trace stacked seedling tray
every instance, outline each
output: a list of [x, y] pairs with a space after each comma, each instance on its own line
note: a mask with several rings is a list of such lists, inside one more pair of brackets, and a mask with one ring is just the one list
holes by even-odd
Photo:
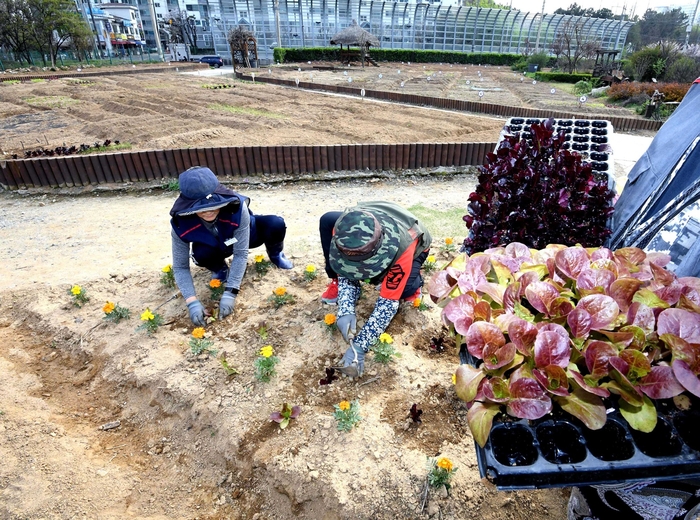
[[[681, 411], [671, 399], [655, 401], [658, 417], [657, 427], [649, 434], [631, 429], [618, 410], [616, 398], [607, 399], [608, 408], [607, 421], [601, 430], [590, 430], [574, 417], [558, 409], [536, 421], [517, 419], [501, 414], [495, 417], [488, 441], [483, 448], [475, 444], [477, 458], [480, 474], [502, 490], [562, 487], [630, 482], [654, 479], [658, 481], [695, 478], [700, 477], [700, 400], [690, 395], [690, 408]], [[469, 354], [464, 346], [460, 351], [460, 361], [475, 366], [481, 362]]]
[[[585, 162], [589, 162], [594, 173], [607, 176], [610, 188], [614, 190], [614, 173], [613, 152], [610, 143], [614, 131], [611, 122], [604, 120], [566, 119], [554, 119], [554, 128], [556, 132], [565, 132], [565, 141], [563, 148], [579, 153]], [[530, 129], [531, 125], [545, 121], [546, 119], [513, 117], [508, 119], [500, 135], [497, 148], [505, 135], [514, 135], [519, 133], [522, 138], [531, 140], [532, 136]]]

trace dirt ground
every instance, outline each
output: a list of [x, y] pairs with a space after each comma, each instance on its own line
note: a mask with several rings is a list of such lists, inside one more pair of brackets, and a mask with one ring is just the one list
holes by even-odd
[[[445, 237], [464, 238], [463, 209], [476, 180], [472, 173], [400, 172], [345, 181], [232, 185], [252, 198], [254, 212], [282, 214], [288, 225], [286, 249], [296, 265], [292, 271], [272, 270], [262, 278], [254, 272], [252, 254], [234, 315], [206, 327], [218, 355], [192, 355], [188, 343], [192, 329], [181, 296], [160, 284], [161, 268], [170, 263], [168, 211], [177, 195], [155, 184], [131, 193], [108, 188], [0, 193], [0, 389], [0, 519], [226, 519], [307, 518], [313, 519], [398, 518], [563, 519], [569, 491], [565, 489], [500, 492], [480, 480], [464, 405], [455, 396], [450, 379], [459, 361], [453, 342], [440, 354], [428, 348], [432, 338], [446, 337], [436, 308], [422, 311], [404, 305], [388, 329], [401, 356], [385, 367], [368, 358], [366, 375], [357, 382], [346, 378], [320, 387], [325, 368], [337, 362], [346, 348], [338, 334], [323, 329], [323, 317], [336, 309], [319, 301], [326, 283], [316, 225], [321, 213], [378, 197], [409, 207], [428, 223], [435, 240], [433, 251], [444, 262], [454, 253], [442, 252]], [[205, 145], [496, 140], [502, 120], [356, 100], [218, 78], [147, 74], [142, 76], [99, 78], [80, 84], [66, 80], [0, 86], [1, 147], [5, 153], [16, 153], [40, 140], [55, 145], [117, 138], [137, 149]], [[451, 490], [425, 490], [427, 457], [448, 456], [458, 469]], [[337, 432], [332, 405], [355, 398], [360, 401], [362, 422], [350, 433]], [[280, 360], [276, 376], [267, 384], [255, 379], [253, 363], [261, 346], [271, 344]], [[268, 417], [285, 402], [303, 407], [301, 415], [283, 432]], [[132, 318], [115, 325], [103, 319], [102, 307], [107, 299], [130, 309]], [[138, 329], [140, 313], [147, 307], [163, 316], [164, 325], [152, 336]], [[206, 307], [216, 307], [208, 294], [209, 272], [194, 269], [197, 290]], [[276, 309], [269, 300], [274, 288], [282, 286], [294, 297], [294, 303]], [[370, 314], [377, 293], [368, 286], [359, 305], [360, 322]], [[90, 299], [81, 309], [72, 305], [69, 288], [81, 284]], [[407, 420], [413, 403], [423, 410], [422, 425]], [[312, 282], [304, 281], [304, 268], [313, 262], [320, 275]], [[227, 376], [219, 360], [223, 354], [239, 374]], [[201, 86], [229, 82], [235, 87], [216, 91]], [[217, 103], [237, 107], [227, 112], [210, 107]], [[115, 429], [99, 430], [99, 426], [119, 420]]]
[[[235, 80], [232, 74], [216, 71], [216, 75], [178, 74], [170, 73], [95, 77], [75, 78], [12, 84], [0, 83], [0, 119], [3, 131], [0, 137], [0, 156], [23, 155], [24, 151], [118, 140], [136, 150], [214, 146], [378, 143], [413, 142], [495, 142], [503, 125], [503, 119], [384, 103]], [[348, 84], [382, 90], [399, 90], [426, 95], [479, 101], [479, 92], [484, 92], [483, 101], [508, 105], [633, 116], [632, 112], [623, 108], [607, 106], [593, 98], [581, 106], [570, 85], [536, 83], [504, 67], [389, 64], [376, 67], [317, 70], [312, 67], [325, 64], [303, 64], [298, 66], [284, 65], [255, 70], [254, 74], [334, 84]], [[231, 86], [223, 89], [205, 88], [220, 85]]]

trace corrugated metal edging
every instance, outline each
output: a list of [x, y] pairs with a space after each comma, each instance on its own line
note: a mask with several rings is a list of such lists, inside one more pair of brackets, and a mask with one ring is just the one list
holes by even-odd
[[0, 161], [0, 184], [10, 189], [37, 187], [67, 187], [103, 184], [117, 184], [175, 178], [184, 170], [197, 165], [207, 166], [220, 176], [242, 177], [255, 174], [302, 174], [326, 171], [355, 170], [409, 169], [442, 166], [482, 165], [487, 152], [495, 148], [496, 143], [412, 143], [407, 144], [306, 145], [292, 146], [260, 146], [213, 148], [196, 148], [49, 157]]
[[[621, 131], [648, 130], [656, 131], [662, 126], [663, 122], [643, 119], [595, 114], [581, 114], [549, 110], [514, 107], [480, 101], [476, 102], [468, 102], [445, 98], [422, 96], [397, 92], [391, 92], [372, 90], [365, 90], [365, 97], [439, 108], [472, 112], [505, 117], [512, 117], [516, 114], [523, 117], [545, 119], [551, 117], [558, 119], [598, 119], [610, 121], [616, 130]], [[313, 90], [337, 92], [353, 95], [360, 95], [360, 89], [348, 86], [336, 86], [317, 83], [300, 82], [298, 87]], [[294, 81], [272, 78], [261, 76], [255, 80], [281, 85], [296, 86]], [[236, 76], [240, 79], [252, 81], [252, 77], [236, 71]]]

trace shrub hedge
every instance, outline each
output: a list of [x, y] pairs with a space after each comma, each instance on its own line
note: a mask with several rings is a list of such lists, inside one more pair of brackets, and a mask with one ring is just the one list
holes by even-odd
[[592, 76], [590, 73], [581, 73], [575, 74], [548, 72], [537, 72], [535, 75], [535, 79], [539, 81], [551, 81], [558, 82], [575, 84], [581, 81], [590, 81]]
[[[370, 49], [369, 55], [376, 61], [397, 62], [432, 63], [474, 64], [506, 66], [512, 65], [521, 59], [520, 55], [514, 54], [492, 53], [468, 53], [444, 51], [401, 49]], [[319, 47], [315, 48], [275, 48], [273, 54], [276, 63], [312, 61], [337, 61], [341, 58], [339, 48], [333, 47]]]
[[652, 83], [625, 82], [614, 84], [608, 89], [607, 94], [608, 98], [613, 101], [622, 101], [644, 94], [651, 96], [656, 90], [665, 95], [664, 101], [669, 102], [680, 102], [690, 88], [690, 84], [680, 83]]

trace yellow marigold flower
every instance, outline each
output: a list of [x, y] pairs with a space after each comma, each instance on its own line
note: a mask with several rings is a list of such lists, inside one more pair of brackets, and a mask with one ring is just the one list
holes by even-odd
[[434, 255], [429, 255], [426, 260], [427, 262], [431, 263], [435, 263], [436, 261], [436, 259]]
[[382, 342], [389, 344], [393, 343], [393, 339], [391, 335], [387, 333], [382, 333], [379, 338], [379, 341]]
[[82, 288], [78, 285], [74, 285], [73, 287], [72, 285], [71, 292], [72, 294], [77, 296], [77, 295], [81, 294], [82, 290]]
[[452, 237], [449, 237], [445, 238], [445, 244], [449, 246], [450, 245], [452, 245], [454, 241]]
[[167, 273], [171, 272], [172, 270], [172, 265], [168, 264], [162, 268], [162, 272]]
[[316, 266], [312, 264], [308, 264], [310, 265], [307, 265], [305, 270], [309, 273], [315, 273], [316, 271]]
[[105, 305], [103, 307], [103, 312], [106, 314], [110, 314], [115, 308], [115, 304], [111, 302], [107, 301]]
[[338, 405], [338, 406], [340, 410], [345, 411], [349, 409], [351, 405], [350, 404], [348, 401], [341, 401]]
[[268, 358], [272, 356], [274, 352], [272, 345], [268, 345], [261, 348], [260, 353], [263, 357]]
[[141, 315], [140, 318], [143, 321], [149, 321], [154, 319], [155, 317], [153, 313], [147, 308]]
[[280, 297], [285, 295], [287, 291], [286, 288], [282, 287], [278, 287], [273, 291], [275, 295]]
[[205, 329], [201, 327], [196, 327], [192, 332], [192, 336], [197, 339], [201, 339], [204, 337], [205, 333]]
[[448, 458], [442, 457], [437, 460], [436, 465], [441, 468], [444, 469], [449, 472], [453, 470], [453, 464]]
[[421, 300], [420, 298], [416, 298], [413, 302], [413, 307], [415, 308], [419, 308], [421, 304]]
[[324, 318], [324, 320], [325, 324], [329, 326], [335, 324], [336, 322], [336, 316], [333, 314], [326, 314]]
[[254, 259], [256, 263], [260, 263], [263, 262], [264, 258], [263, 255], [259, 254], [261, 255], [255, 255]]
[[216, 278], [215, 278], [211, 280], [209, 284], [211, 288], [217, 288], [221, 287], [221, 280]]
[[456, 374], [452, 374], [451, 381], [452, 379], [452, 384], [456, 384]]

